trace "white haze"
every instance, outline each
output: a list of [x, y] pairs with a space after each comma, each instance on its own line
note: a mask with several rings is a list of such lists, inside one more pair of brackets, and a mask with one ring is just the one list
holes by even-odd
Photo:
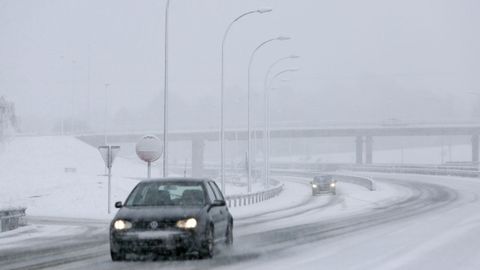
[[[273, 43], [259, 53], [254, 64], [255, 111], [260, 114], [263, 109], [263, 80], [267, 67], [278, 58], [294, 54], [300, 55], [301, 59], [287, 61], [277, 69], [300, 67], [300, 72], [286, 76], [290, 81], [276, 81], [277, 92], [272, 93], [272, 117], [275, 125], [317, 125], [337, 123], [371, 123], [394, 117], [406, 122], [447, 122], [472, 120], [479, 103], [478, 96], [469, 92], [480, 92], [480, 38], [478, 34], [480, 22], [480, 2], [476, 0], [334, 1], [302, 0], [253, 1], [241, 0], [172, 0], [170, 28], [170, 116], [172, 129], [217, 128], [219, 120], [220, 48], [223, 32], [230, 21], [245, 11], [270, 6], [275, 12], [262, 15], [252, 15], [234, 26], [228, 40], [226, 52], [226, 113], [227, 127], [244, 127], [246, 122], [247, 66], [250, 53], [261, 41], [281, 35], [292, 36], [292, 41]], [[108, 130], [161, 130], [162, 118], [164, 19], [164, 1], [154, 0], [82, 0], [0, 0], [0, 93], [16, 104], [24, 131], [52, 132], [61, 119], [75, 118], [87, 122], [85, 129], [102, 132], [104, 123], [105, 83], [109, 83]], [[263, 118], [257, 117], [258, 125]]]

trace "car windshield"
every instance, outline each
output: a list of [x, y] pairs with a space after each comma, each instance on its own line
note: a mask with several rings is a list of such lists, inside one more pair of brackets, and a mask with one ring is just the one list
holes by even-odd
[[134, 190], [128, 198], [126, 202], [126, 206], [136, 207], [145, 206], [201, 206], [205, 204], [205, 192], [202, 183], [192, 182], [147, 182], [145, 183], [140, 183]]
[[315, 177], [313, 182], [316, 183], [327, 183], [331, 182], [331, 178], [333, 177], [329, 176], [318, 176], [316, 177]]

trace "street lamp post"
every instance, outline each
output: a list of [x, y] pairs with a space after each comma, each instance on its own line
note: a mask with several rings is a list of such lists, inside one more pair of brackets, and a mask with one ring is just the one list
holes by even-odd
[[251, 93], [251, 69], [255, 55], [262, 47], [274, 41], [283, 41], [291, 39], [287, 37], [280, 36], [280, 37], [270, 39], [263, 42], [256, 47], [252, 53], [250, 57], [248, 68], [248, 83], [247, 106], [247, 144], [248, 172], [247, 179], [248, 191], [250, 194], [251, 190], [251, 186], [252, 166], [251, 141], [251, 123], [250, 119]]
[[242, 18], [248, 15], [257, 13], [261, 14], [271, 12], [273, 9], [260, 9], [258, 10], [254, 10], [244, 13], [239, 16], [229, 24], [223, 36], [222, 42], [221, 55], [221, 83], [220, 106], [220, 151], [221, 165], [220, 163], [221, 171], [220, 175], [221, 179], [221, 188], [223, 193], [225, 193], [225, 167], [224, 169], [225, 157], [224, 144], [225, 140], [224, 119], [224, 61], [224, 57], [225, 45], [228, 34], [235, 22], [239, 21]]
[[169, 14], [170, 0], [167, 0], [165, 8], [165, 36], [164, 55], [165, 59], [164, 60], [164, 106], [164, 111], [163, 144], [163, 152], [164, 150], [163, 157], [163, 177], [168, 177], [168, 139], [167, 135], [168, 131], [168, 20]]
[[107, 142], [107, 134], [108, 116], [108, 88], [110, 85], [110, 83], [106, 83], [104, 84], [105, 90], [105, 99], [104, 116], [104, 145], [108, 145]]
[[[472, 136], [472, 150], [474, 146], [475, 147], [476, 147], [474, 151], [472, 153], [472, 162], [477, 166], [477, 170], [480, 172], [480, 163], [478, 159], [478, 154], [476, 154], [478, 150], [478, 146], [475, 146], [475, 143], [473, 142], [474, 138], [478, 136], [478, 134], [475, 134], [473, 138]], [[480, 100], [480, 93], [475, 91], [471, 91], [467, 93], [477, 96], [479, 102]], [[478, 117], [477, 110], [474, 109], [473, 113], [474, 113], [473, 117]], [[479, 175], [480, 178], [480, 173]]]
[[289, 56], [280, 58], [271, 64], [267, 70], [264, 82], [264, 102], [265, 100], [264, 121], [265, 124], [264, 129], [264, 166], [265, 184], [268, 185], [269, 183], [269, 162], [268, 160], [269, 156], [268, 133], [269, 135], [268, 125], [269, 103], [269, 95], [268, 80], [273, 69], [277, 65], [281, 62], [287, 60], [300, 58], [296, 55], [291, 55]]
[[[277, 73], [271, 78], [270, 82], [268, 82], [268, 75], [270, 71], [267, 73], [267, 77], [265, 79], [266, 95], [265, 98], [266, 102], [265, 107], [266, 114], [265, 123], [265, 132], [266, 142], [265, 157], [266, 155], [265, 162], [265, 171], [266, 183], [268, 184], [269, 175], [270, 167], [270, 115], [270, 97], [269, 93], [272, 88], [271, 87], [273, 81], [282, 75], [289, 72], [295, 72], [299, 70], [298, 68], [289, 68], [291, 69], [286, 69]], [[293, 58], [298, 58], [297, 56]], [[275, 62], [278, 63], [279, 61]], [[288, 57], [291, 58], [293, 57]]]
[[75, 112], [75, 91], [74, 74], [74, 70], [76, 62], [76, 60], [72, 60], [71, 63], [72, 64], [71, 67], [71, 110], [70, 129], [71, 135], [75, 134], [74, 133], [74, 129], [75, 123], [74, 124]]
[[[108, 97], [109, 97], [108, 93], [108, 89], [110, 85], [110, 83], [106, 83], [104, 84], [105, 90], [105, 97], [104, 116], [104, 145], [107, 146], [108, 144], [107, 138], [108, 122]], [[108, 175], [108, 167], [106, 164], [105, 169], [105, 175]]]

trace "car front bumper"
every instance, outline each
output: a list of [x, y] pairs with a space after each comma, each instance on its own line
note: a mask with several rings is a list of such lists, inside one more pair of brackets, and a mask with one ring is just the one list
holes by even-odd
[[322, 194], [335, 193], [335, 187], [329, 187], [327, 188], [312, 188], [312, 193], [317, 194]]
[[157, 231], [133, 231], [121, 232], [113, 230], [110, 235], [110, 242], [111, 250], [115, 252], [154, 252], [158, 253], [173, 252], [181, 252], [186, 253], [196, 251], [201, 248], [204, 238], [202, 235], [194, 231], [183, 231], [179, 230], [165, 231], [161, 230]]

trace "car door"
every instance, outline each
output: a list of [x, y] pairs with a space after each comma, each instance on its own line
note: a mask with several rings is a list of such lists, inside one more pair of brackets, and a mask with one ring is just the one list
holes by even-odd
[[[214, 235], [215, 239], [219, 239], [219, 238], [223, 237], [222, 230], [222, 224], [221, 226], [222, 220], [222, 215], [219, 207], [211, 207], [208, 213], [209, 216], [214, 225]], [[205, 186], [209, 197], [210, 199], [210, 204], [217, 200], [214, 190], [211, 185], [207, 182]]]
[[[227, 205], [223, 206], [220, 206], [216, 207], [219, 211], [220, 216], [218, 225], [220, 237], [222, 238], [226, 236], [226, 232], [228, 224], [228, 220], [229, 216]], [[215, 182], [211, 181], [209, 184], [213, 190], [216, 198], [216, 200], [225, 201], [223, 195], [218, 187]]]

